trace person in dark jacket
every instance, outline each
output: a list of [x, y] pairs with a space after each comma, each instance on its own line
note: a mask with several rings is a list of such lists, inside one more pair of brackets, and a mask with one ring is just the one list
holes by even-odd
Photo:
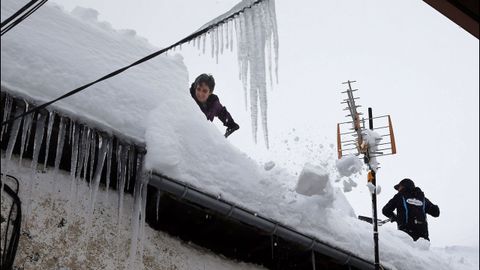
[[[396, 221], [398, 229], [404, 231], [412, 237], [415, 242], [421, 237], [429, 241], [428, 226], [426, 213], [434, 217], [438, 217], [440, 213], [439, 207], [426, 198], [423, 192], [419, 187], [415, 187], [414, 183], [411, 179], [405, 178], [393, 187], [399, 192], [382, 208], [382, 213], [392, 221]], [[396, 214], [392, 211], [396, 210]]]
[[215, 85], [215, 81], [212, 75], [204, 74], [200, 74], [195, 80], [192, 84], [190, 88], [190, 93], [192, 97], [196, 102], [208, 120], [213, 121], [214, 117], [216, 117], [222, 121], [223, 125], [227, 127], [225, 134], [227, 138], [230, 134], [239, 129], [239, 125], [235, 122], [230, 114], [225, 107], [221, 104], [217, 95], [213, 94], [213, 92]]

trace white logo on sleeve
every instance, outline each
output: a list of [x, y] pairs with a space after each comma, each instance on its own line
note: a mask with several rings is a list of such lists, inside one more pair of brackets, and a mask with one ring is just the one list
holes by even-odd
[[423, 206], [423, 202], [415, 198], [410, 198], [406, 200], [407, 203], [412, 205], [419, 206]]

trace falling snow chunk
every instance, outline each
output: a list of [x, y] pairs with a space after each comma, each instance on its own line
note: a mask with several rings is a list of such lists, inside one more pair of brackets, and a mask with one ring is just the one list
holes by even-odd
[[336, 166], [337, 170], [341, 176], [345, 176], [348, 177], [352, 175], [353, 174], [360, 172], [360, 171], [363, 167], [363, 163], [357, 156], [353, 155], [346, 155], [348, 156], [343, 156], [341, 159], [336, 161]]
[[329, 173], [323, 170], [323, 168], [309, 164], [306, 164], [301, 173], [299, 177], [295, 191], [300, 194], [308, 196], [317, 195], [323, 195], [331, 193], [332, 187], [329, 178]]
[[264, 169], [268, 171], [275, 167], [275, 165], [276, 165], [274, 161], [270, 161], [264, 164]]

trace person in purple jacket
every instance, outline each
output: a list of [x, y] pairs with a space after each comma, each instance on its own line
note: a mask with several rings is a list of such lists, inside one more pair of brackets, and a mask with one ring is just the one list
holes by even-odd
[[215, 81], [212, 75], [206, 74], [200, 74], [195, 80], [192, 84], [190, 88], [190, 93], [192, 97], [196, 102], [208, 120], [213, 121], [214, 117], [216, 117], [222, 121], [222, 122], [227, 128], [224, 136], [227, 137], [235, 131], [239, 129], [239, 125], [235, 122], [230, 114], [225, 107], [221, 104], [217, 95], [213, 94], [213, 92], [215, 85]]

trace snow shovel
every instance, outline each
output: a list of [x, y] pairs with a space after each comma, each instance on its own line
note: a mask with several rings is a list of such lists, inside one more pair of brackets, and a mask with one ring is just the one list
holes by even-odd
[[[372, 224], [373, 223], [373, 219], [371, 217], [363, 216], [359, 215], [358, 218], [359, 219], [361, 220]], [[390, 219], [387, 219], [383, 220], [377, 219], [377, 222], [379, 226], [380, 226], [390, 221]]]

